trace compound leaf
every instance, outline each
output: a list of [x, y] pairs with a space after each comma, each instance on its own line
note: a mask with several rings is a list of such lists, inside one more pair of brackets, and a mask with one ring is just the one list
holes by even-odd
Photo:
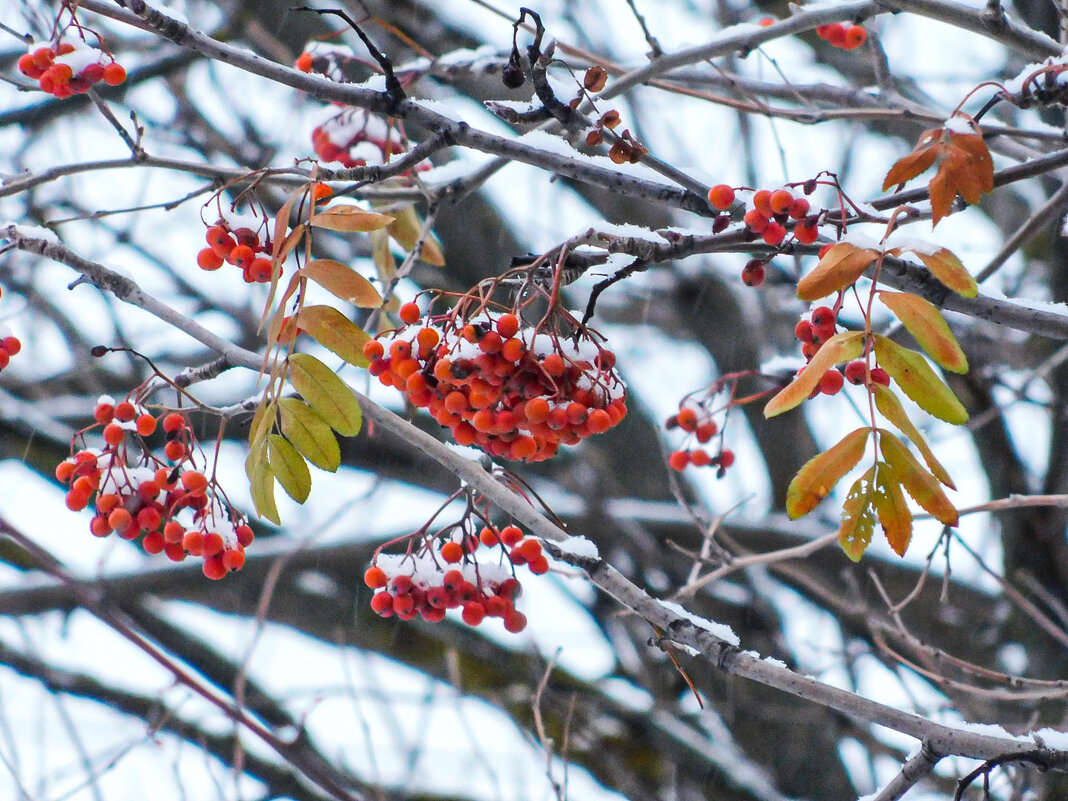
[[305, 459], [287, 439], [279, 434], [270, 434], [269, 439], [269, 456], [271, 469], [275, 477], [289, 496], [300, 505], [308, 499], [312, 482], [310, 472]]
[[329, 306], [309, 306], [300, 309], [294, 317], [294, 324], [322, 345], [349, 363], [361, 367], [366, 367], [370, 362], [363, 353], [363, 346], [371, 337], [338, 310]]
[[879, 428], [879, 438], [880, 450], [890, 469], [893, 479], [903, 486], [914, 500], [926, 511], [946, 525], [956, 526], [959, 518], [959, 514], [942, 489], [938, 481], [932, 474], [925, 470], [902, 442], [891, 432]]

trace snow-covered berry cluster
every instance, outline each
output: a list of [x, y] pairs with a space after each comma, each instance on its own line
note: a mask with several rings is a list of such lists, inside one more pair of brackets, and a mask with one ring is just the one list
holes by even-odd
[[197, 262], [201, 269], [209, 271], [219, 270], [225, 262], [238, 267], [242, 272], [243, 279], [248, 283], [269, 283], [272, 278], [272, 259], [265, 255], [270, 253], [272, 245], [267, 229], [267, 219], [252, 217], [247, 220], [227, 219], [220, 218], [215, 224], [207, 227], [205, 234], [206, 247], [197, 253]]
[[94, 85], [102, 81], [109, 86], [117, 86], [126, 80], [126, 71], [111, 54], [94, 47], [79, 39], [72, 39], [42, 46], [34, 46], [17, 60], [18, 69], [24, 76], [37, 81], [41, 90], [60, 98], [86, 93]]
[[[166, 412], [158, 418], [142, 407], [128, 401], [116, 403], [112, 397], [101, 396], [94, 410], [95, 425], [77, 435], [84, 442], [86, 432], [101, 427], [104, 448], [80, 448], [56, 467], [56, 479], [67, 485], [66, 504], [73, 511], [94, 510], [89, 529], [95, 536], [106, 537], [113, 533], [126, 540], [138, 540], [144, 551], [151, 554], [165, 553], [172, 561], [182, 561], [188, 555], [203, 558], [203, 572], [208, 578], [219, 579], [245, 565], [245, 549], [253, 540], [253, 533], [245, 518], [225, 502], [214, 481], [193, 466], [191, 451], [192, 432], [184, 415]], [[154, 455], [147, 439], [155, 435], [160, 428], [165, 436], [165, 460]]]
[[450, 428], [457, 443], [476, 446], [496, 457], [522, 461], [539, 461], [552, 457], [560, 445], [573, 445], [590, 435], [606, 432], [626, 416], [625, 386], [614, 369], [615, 355], [595, 341], [587, 328], [569, 336], [537, 332], [534, 328], [522, 326], [516, 314], [482, 312], [465, 320], [449, 314], [423, 319], [417, 303], [403, 305], [399, 313], [405, 325], [368, 342], [363, 351], [370, 360], [369, 371], [385, 385], [399, 388], [414, 406], [427, 409], [441, 425]]

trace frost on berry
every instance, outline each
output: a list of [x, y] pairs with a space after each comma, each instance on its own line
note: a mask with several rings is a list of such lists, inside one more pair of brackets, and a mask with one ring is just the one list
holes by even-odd
[[496, 457], [520, 461], [540, 461], [554, 456], [560, 445], [574, 445], [588, 436], [606, 431], [619, 423], [626, 414], [625, 387], [615, 368], [615, 354], [603, 347], [590, 330], [580, 327], [571, 335], [551, 333], [550, 327], [522, 326], [519, 315], [509, 312], [498, 313], [482, 308], [466, 316], [456, 309], [451, 313], [421, 317], [414, 302], [401, 309], [406, 324], [368, 343], [363, 352], [371, 361], [368, 371], [384, 385], [398, 388], [415, 407], [424, 408], [442, 425], [449, 428], [458, 444], [476, 446]]
[[90, 45], [81, 38], [72, 37], [60, 38], [49, 44], [34, 44], [18, 59], [17, 66], [22, 75], [36, 81], [41, 90], [61, 99], [88, 92], [95, 84], [102, 82], [112, 87], [125, 82], [126, 72], [110, 53]]
[[[192, 433], [184, 415], [166, 412], [158, 418], [138, 404], [101, 395], [93, 411], [94, 425], [76, 435], [75, 442], [85, 443], [87, 433], [98, 427], [103, 430], [104, 448], [81, 447], [56, 467], [56, 479], [67, 485], [67, 505], [72, 511], [90, 510], [93, 514], [88, 528], [95, 537], [115, 536], [139, 543], [147, 554], [165, 553], [172, 561], [182, 561], [187, 555], [202, 558], [204, 575], [215, 580], [244, 566], [244, 548], [252, 542], [254, 536], [243, 515], [230, 507], [215, 483], [196, 467], [192, 458]], [[167, 458], [161, 458], [153, 451], [157, 433], [165, 434]], [[174, 445], [181, 445], [181, 457], [171, 456]]]

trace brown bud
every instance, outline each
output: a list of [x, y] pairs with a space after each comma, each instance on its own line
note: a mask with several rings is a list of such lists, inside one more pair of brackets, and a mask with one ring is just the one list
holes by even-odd
[[603, 143], [603, 136], [600, 130], [591, 130], [586, 137], [586, 146], [593, 147]]
[[617, 110], [612, 109], [604, 113], [598, 121], [598, 125], [611, 130], [617, 127], [621, 123], [621, 118]]

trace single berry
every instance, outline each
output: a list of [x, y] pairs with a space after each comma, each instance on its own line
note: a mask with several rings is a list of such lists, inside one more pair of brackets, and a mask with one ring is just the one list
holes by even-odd
[[401, 321], [409, 325], [415, 324], [421, 318], [421, 311], [418, 304], [413, 301], [402, 305], [399, 310], [398, 315]]
[[711, 188], [708, 193], [708, 202], [714, 208], [720, 211], [726, 211], [731, 207], [735, 199], [735, 192], [733, 188], [725, 184], [719, 184]]
[[842, 389], [844, 380], [842, 373], [832, 367], [823, 375], [819, 382], [819, 389], [823, 394], [830, 395], [836, 394]]
[[858, 385], [865, 383], [867, 369], [865, 361], [861, 359], [857, 359], [846, 364], [844, 370], [844, 376], [851, 384]]

